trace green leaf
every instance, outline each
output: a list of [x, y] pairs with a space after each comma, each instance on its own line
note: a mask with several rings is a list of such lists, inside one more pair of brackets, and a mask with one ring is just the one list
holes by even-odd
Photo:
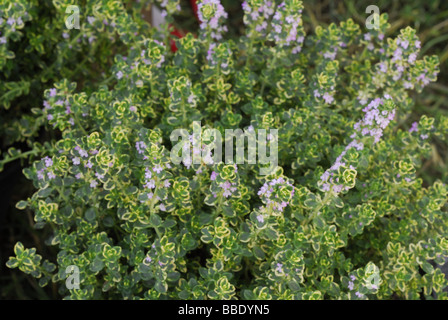
[[24, 248], [23, 244], [21, 242], [17, 242], [14, 248], [14, 251], [17, 257], [21, 256], [25, 249]]
[[263, 250], [258, 246], [254, 246], [253, 248], [253, 252], [256, 258], [260, 260], [264, 260], [265, 258], [265, 254]]
[[155, 290], [160, 293], [166, 293], [168, 288], [167, 284], [165, 283], [160, 282], [162, 281], [157, 281], [154, 287]]
[[27, 207], [28, 203], [27, 201], [22, 200], [20, 201], [16, 204], [16, 208], [20, 210], [24, 210]]
[[161, 226], [163, 221], [162, 220], [159, 215], [158, 215], [154, 213], [152, 215], [151, 213], [150, 220], [151, 224], [153, 227], [157, 227]]
[[37, 197], [44, 198], [48, 197], [52, 192], [54, 190], [50, 187], [44, 189], [40, 189], [37, 193]]
[[15, 268], [18, 267], [19, 263], [19, 262], [16, 258], [12, 257], [10, 257], [6, 264], [7, 267], [13, 269], [11, 268]]
[[100, 271], [104, 268], [104, 263], [101, 258], [97, 257], [96, 257], [90, 265], [90, 270], [95, 273], [96, 273]]
[[241, 233], [240, 236], [240, 241], [244, 242], [248, 242], [250, 240], [251, 234], [247, 232], [243, 232], [245, 233]]
[[177, 224], [175, 220], [173, 219], [167, 219], [163, 222], [162, 227], [166, 229], [170, 229], [171, 228]]
[[96, 218], [96, 210], [93, 208], [88, 208], [90, 209], [86, 210], [85, 215], [86, 220], [91, 222], [95, 220]]
[[432, 274], [434, 272], [434, 268], [429, 262], [425, 261], [421, 266], [424, 272], [428, 274]]

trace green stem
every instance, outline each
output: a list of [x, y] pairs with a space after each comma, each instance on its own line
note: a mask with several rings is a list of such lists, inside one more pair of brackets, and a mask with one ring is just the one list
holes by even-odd
[[328, 203], [333, 194], [332, 192], [332, 188], [327, 192], [326, 192], [325, 196], [320, 206], [316, 207], [309, 216], [309, 218], [305, 220], [305, 224], [307, 224], [311, 222], [315, 217], [320, 210]]
[[[275, 66], [277, 62], [277, 56], [274, 52], [274, 56], [271, 56], [268, 61], [267, 70], [269, 74], [272, 69], [272, 66]], [[267, 84], [267, 79], [264, 77], [262, 77], [262, 86], [260, 92], [261, 96], [263, 96], [266, 84]]]
[[[150, 215], [154, 214], [154, 211], [155, 199], [157, 199], [156, 192], [157, 194], [158, 187], [157, 185], [154, 191], [153, 196], [150, 203]], [[159, 239], [162, 237], [161, 232], [160, 232], [158, 227], [157, 226], [153, 226], [154, 230], [155, 230], [157, 235]], [[156, 182], [157, 184], [157, 181]]]
[[38, 154], [38, 150], [34, 149], [20, 154], [13, 157], [7, 158], [4, 159], [0, 161], [0, 164], [4, 165], [5, 164], [16, 160], [21, 158], [25, 158], [29, 156], [30, 155], [36, 155]]
[[247, 66], [248, 68], [249, 64], [251, 57], [253, 49], [253, 44], [252, 33], [251, 36], [249, 38], [249, 47], [247, 53], [247, 57], [245, 65], [246, 68]]
[[[55, 67], [58, 61], [56, 60], [52, 65], [45, 70], [41, 76], [41, 78], [43, 78], [52, 71]], [[80, 32], [69, 42], [68, 46], [70, 47], [71, 46], [81, 37], [83, 33], [81, 32]]]

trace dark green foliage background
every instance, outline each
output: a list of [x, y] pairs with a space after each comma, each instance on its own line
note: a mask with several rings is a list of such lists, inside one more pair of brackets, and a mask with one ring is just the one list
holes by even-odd
[[[112, 58], [116, 52], [111, 51], [108, 57], [98, 56], [94, 49], [85, 48], [85, 57], [74, 56], [66, 59], [67, 65], [58, 65], [57, 39], [49, 39], [45, 46], [45, 53], [39, 56], [25, 55], [8, 79], [0, 78], [0, 86], [3, 81], [18, 81], [25, 73], [30, 81], [29, 93], [14, 99], [10, 110], [6, 110], [0, 105], [0, 146], [3, 154], [11, 146], [27, 151], [35, 140], [41, 143], [57, 136], [57, 133], [42, 131], [39, 124], [31, 125], [32, 129], [24, 140], [21, 132], [8, 130], [5, 124], [17, 121], [23, 116], [30, 121], [31, 108], [42, 107], [43, 91], [60, 78], [66, 77], [83, 85], [95, 85], [95, 81], [101, 78], [101, 70], [107, 70], [112, 64]], [[32, 183], [23, 177], [21, 170], [29, 164], [18, 160], [8, 163], [0, 174], [0, 299], [54, 299], [59, 297], [55, 286], [39, 287], [36, 280], [16, 269], [10, 269], [5, 266], [8, 257], [13, 255], [14, 244], [19, 240], [28, 248], [35, 246], [44, 259], [54, 260], [55, 250], [41, 242], [47, 237], [32, 228], [33, 220], [31, 211], [20, 212], [14, 207], [17, 202], [31, 195], [33, 191]], [[421, 115], [435, 116], [439, 114], [448, 115], [448, 2], [443, 0], [432, 0], [386, 1], [374, 1], [382, 13], [388, 13], [391, 26], [390, 35], [396, 35], [401, 27], [411, 26], [416, 29], [422, 43], [421, 55], [438, 54], [440, 61], [440, 73], [437, 83], [431, 83], [422, 93], [415, 97], [416, 104], [411, 121], [417, 121]], [[309, 34], [317, 25], [325, 26], [332, 22], [338, 22], [351, 18], [358, 23], [364, 23], [366, 15], [363, 10], [373, 2], [368, 0], [330, 1], [304, 0], [304, 16], [305, 28]], [[420, 175], [428, 185], [441, 176], [446, 175], [448, 152], [446, 145], [434, 143], [434, 153], [423, 166]], [[243, 33], [242, 14], [240, 1], [223, 0], [223, 4], [229, 14], [229, 34], [236, 36]], [[50, 25], [54, 12], [51, 1], [41, 1], [39, 5], [41, 20], [32, 22], [31, 30], [38, 34], [45, 34], [46, 20]], [[183, 10], [177, 21], [179, 28], [196, 32], [198, 26], [187, 1], [182, 1]], [[24, 51], [27, 46], [26, 42], [18, 42], [13, 51]], [[47, 78], [49, 68], [56, 68], [55, 78]], [[114, 48], [119, 48], [119, 42]]]

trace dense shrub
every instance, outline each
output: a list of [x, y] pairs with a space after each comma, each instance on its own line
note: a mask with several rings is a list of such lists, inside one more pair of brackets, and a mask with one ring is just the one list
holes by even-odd
[[[7, 265], [35, 276], [43, 286], [52, 281], [58, 283], [61, 296], [73, 299], [111, 298], [184, 299], [332, 299], [445, 298], [446, 278], [431, 262], [442, 264], [448, 256], [447, 181], [446, 175], [426, 187], [417, 172], [431, 151], [430, 139], [447, 139], [448, 117], [424, 117], [411, 125], [406, 121], [414, 103], [409, 94], [436, 80], [438, 69], [437, 56], [417, 58], [421, 44], [412, 28], [403, 29], [398, 37], [386, 38], [387, 14], [380, 15], [380, 30], [368, 30], [350, 20], [305, 34], [301, 16], [301, 1], [268, 2], [257, 0], [244, 2], [246, 36], [225, 39], [225, 10], [217, 0], [200, 1], [201, 34], [195, 38], [191, 33], [178, 41], [176, 54], [171, 52], [166, 30], [139, 30], [141, 16], [128, 14], [118, 1], [104, 1], [101, 10], [92, 10], [93, 23], [83, 23], [79, 33], [103, 32], [105, 16], [109, 33], [118, 36], [126, 49], [115, 55], [110, 78], [79, 91], [70, 77], [56, 82], [44, 95], [43, 108], [34, 111], [36, 117], [47, 120], [46, 126], [59, 130], [62, 138], [47, 145], [46, 156], [23, 171], [37, 189], [33, 196], [17, 204], [18, 209], [33, 209], [37, 228], [51, 227], [52, 233], [46, 244], [60, 248], [56, 259], [48, 261], [18, 242]], [[278, 143], [278, 164], [267, 176], [259, 173], [264, 164], [171, 162], [170, 151], [176, 144], [169, 139], [175, 129], [203, 131], [213, 128], [220, 130], [241, 128], [248, 134], [277, 128], [279, 136], [270, 136], [269, 148]], [[67, 267], [74, 265], [80, 268], [80, 289], [68, 290], [65, 283]], [[168, 17], [178, 9], [176, 0], [168, 5]], [[185, 139], [184, 151], [191, 148], [189, 139]], [[63, 17], [64, 6], [58, 8]]]

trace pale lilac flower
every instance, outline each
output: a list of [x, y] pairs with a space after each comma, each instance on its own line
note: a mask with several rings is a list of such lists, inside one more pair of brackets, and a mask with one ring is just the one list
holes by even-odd
[[92, 188], [96, 188], [96, 187], [98, 184], [99, 183], [95, 180], [91, 180], [90, 183], [90, 187]]
[[417, 80], [418, 80], [422, 81], [423, 86], [427, 86], [425, 85], [429, 84], [430, 80], [431, 79], [427, 78], [425, 73], [420, 74], [417, 78]]
[[226, 198], [227, 198], [232, 195], [231, 191], [228, 189], [227, 189], [223, 192], [223, 196]]
[[138, 153], [141, 154], [143, 154], [145, 149], [147, 148], [146, 144], [142, 141], [137, 141], [135, 145], [136, 148]]
[[393, 57], [391, 61], [393, 62], [398, 61], [402, 59], [402, 50], [399, 48], [397, 48], [394, 52]]
[[336, 59], [335, 58], [337, 53], [336, 51], [332, 52], [328, 52], [330, 51], [326, 52], [323, 54], [324, 58], [332, 60]]
[[328, 93], [326, 92], [323, 96], [323, 98], [327, 104], [331, 104], [334, 100], [333, 96], [332, 96]]
[[154, 189], [155, 187], [155, 181], [156, 180], [152, 179], [151, 180], [147, 182], [144, 186], [146, 188], [150, 189]]
[[411, 53], [408, 58], [408, 62], [409, 64], [413, 64], [416, 61], [417, 55], [416, 53]]
[[105, 177], [104, 176], [103, 174], [98, 174], [100, 173], [96, 172], [95, 175], [99, 180], [101, 180]]
[[215, 49], [216, 45], [215, 43], [211, 43], [209, 46], [207, 53], [207, 61], [211, 62], [212, 64], [216, 64], [216, 63], [213, 59], [214, 47]]
[[417, 122], [413, 122], [411, 128], [409, 130], [410, 133], [414, 132], [418, 132], [418, 124]]
[[401, 46], [406, 50], [408, 48], [409, 44], [409, 42], [405, 40], [403, 41], [401, 41]]
[[88, 153], [84, 150], [80, 148], [78, 151], [81, 157], [88, 157]]
[[348, 285], [349, 290], [353, 290], [354, 288], [354, 284], [351, 280]]
[[53, 164], [53, 160], [47, 156], [44, 158], [43, 159], [45, 163], [46, 168], [47, 167], [51, 167]]
[[159, 174], [160, 174], [160, 172], [164, 169], [159, 165], [155, 165], [157, 166], [153, 167], [153, 171]]
[[[220, 26], [220, 19], [227, 19], [228, 15], [225, 11], [219, 0], [202, 0], [197, 4], [198, 10], [197, 12], [200, 23], [200, 28], [203, 29], [210, 28], [212, 37], [217, 40], [222, 39], [221, 32], [227, 29], [224, 27]], [[215, 10], [215, 14], [211, 18], [207, 19], [203, 15], [202, 11], [204, 6], [212, 6]]]
[[[365, 114], [364, 118], [360, 121], [359, 121], [354, 125], [355, 131], [351, 136], [353, 139], [346, 147], [337, 158], [335, 162], [321, 177], [321, 181], [319, 182], [323, 191], [327, 192], [331, 190], [336, 193], [342, 192], [343, 190], [347, 190], [351, 187], [339, 184], [330, 177], [341, 167], [345, 165], [343, 158], [350, 148], [355, 148], [358, 150], [362, 150], [365, 146], [358, 140], [360, 135], [364, 136], [369, 135], [374, 137], [374, 143], [378, 142], [383, 133], [383, 131], [394, 118], [395, 114], [395, 110], [388, 111], [384, 110], [381, 111], [377, 108], [384, 103], [382, 99], [378, 98], [371, 101], [363, 110]], [[390, 96], [385, 96], [385, 99], [390, 99]]]
[[277, 263], [276, 271], [280, 272], [278, 273], [283, 273], [283, 268], [282, 270], [283, 265], [281, 263]]
[[412, 89], [413, 85], [412, 83], [407, 81], [403, 81], [403, 85], [405, 89]]
[[44, 169], [40, 169], [42, 170], [38, 170], [37, 173], [37, 177], [39, 180], [43, 180], [44, 178]]

